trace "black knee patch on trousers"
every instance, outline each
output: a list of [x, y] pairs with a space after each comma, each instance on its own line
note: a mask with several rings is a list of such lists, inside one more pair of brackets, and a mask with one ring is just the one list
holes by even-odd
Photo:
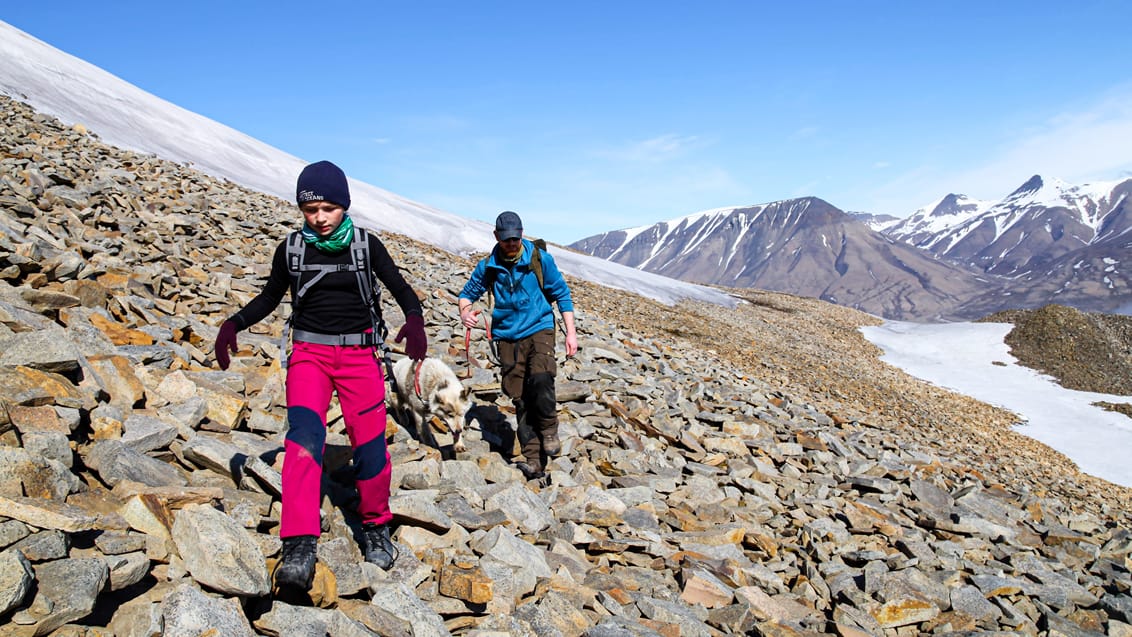
[[534, 429], [528, 425], [528, 420], [527, 407], [524, 401], [520, 399], [515, 399], [513, 403], [516, 409], [516, 435], [521, 445], [536, 437]]
[[546, 420], [554, 417], [557, 410], [557, 404], [554, 383], [554, 375], [547, 373], [541, 373], [530, 376], [529, 385], [531, 404], [531, 408], [539, 420]]
[[326, 435], [326, 429], [319, 415], [308, 407], [291, 407], [287, 409], [288, 431], [285, 439], [301, 447], [308, 452], [314, 461], [321, 466], [323, 462], [323, 457]]
[[353, 461], [356, 480], [361, 481], [373, 478], [380, 474], [386, 466], [387, 447], [384, 435], [379, 435], [374, 439], [355, 448], [353, 452]]

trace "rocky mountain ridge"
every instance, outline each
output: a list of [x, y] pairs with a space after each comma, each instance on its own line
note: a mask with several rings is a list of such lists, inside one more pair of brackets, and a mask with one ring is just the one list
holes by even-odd
[[615, 262], [685, 280], [734, 287], [754, 287], [811, 296], [896, 320], [970, 320], [1008, 309], [1034, 309], [1052, 302], [1098, 312], [1122, 311], [1132, 303], [1132, 286], [1121, 264], [1132, 260], [1132, 179], [1112, 183], [1075, 186], [1035, 176], [999, 202], [977, 201], [954, 193], [900, 221], [888, 222], [864, 214], [846, 214], [824, 201], [810, 197], [748, 207], [707, 211], [646, 227], [604, 233], [576, 241], [571, 247]]
[[660, 223], [635, 233], [615, 231], [576, 241], [570, 247], [589, 254], [670, 277], [731, 288], [757, 288], [813, 297], [892, 319], [947, 319], [965, 300], [993, 289], [992, 278], [933, 257], [903, 242], [891, 239], [819, 198], [807, 197], [746, 208], [721, 210]]
[[[558, 396], [565, 448], [545, 483], [525, 483], [511, 462], [506, 412], [493, 371], [468, 361], [487, 359], [482, 337], [465, 353], [453, 300], [473, 262], [391, 234], [382, 236], [424, 302], [431, 351], [459, 370], [476, 397], [465, 453], [452, 460], [390, 422], [398, 561], [388, 573], [362, 563], [353, 534], [347, 445], [339, 418], [330, 422], [319, 577], [310, 600], [285, 600], [271, 594], [267, 562], [278, 554], [279, 471], [285, 422], [276, 319], [241, 334], [241, 350], [228, 372], [214, 370], [210, 348], [217, 324], [258, 292], [275, 244], [297, 221], [293, 205], [197, 173], [183, 166], [105, 146], [81, 127], [64, 127], [16, 102], [0, 99], [0, 471], [0, 635], [590, 635], [958, 635], [1006, 632], [1040, 635], [1132, 634], [1132, 503], [1127, 490], [1076, 473], [1064, 458], [1010, 430], [1013, 416], [909, 378], [883, 363], [856, 329], [873, 317], [810, 299], [744, 289], [738, 310], [689, 303], [674, 307], [573, 280], [582, 348], [577, 358], [564, 361]], [[387, 319], [395, 329], [401, 319], [387, 306]]]
[[1053, 303], [1086, 311], [1127, 313], [1132, 305], [1132, 282], [1124, 265], [1132, 259], [1132, 179], [1104, 183], [1075, 185], [1035, 175], [1000, 202], [976, 202], [959, 195], [949, 195], [932, 209], [925, 209], [884, 230], [886, 235], [905, 240], [939, 257], [1005, 278], [1005, 284], [968, 301], [960, 314], [971, 319], [1006, 310], [1033, 310]]

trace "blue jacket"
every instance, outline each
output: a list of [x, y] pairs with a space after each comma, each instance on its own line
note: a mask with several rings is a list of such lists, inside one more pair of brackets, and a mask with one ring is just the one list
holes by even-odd
[[530, 268], [530, 257], [535, 247], [531, 241], [523, 239], [523, 252], [518, 263], [509, 268], [497, 259], [498, 247], [487, 257], [479, 261], [459, 296], [472, 302], [477, 300], [486, 292], [485, 279], [488, 270], [494, 271], [495, 277], [493, 288], [494, 304], [492, 315], [492, 338], [498, 340], [513, 341], [525, 338], [537, 332], [554, 328], [553, 310], [547, 298], [557, 303], [559, 312], [573, 312], [573, 304], [569, 287], [548, 252], [544, 251], [540, 254], [546, 297], [540, 289], [537, 278]]

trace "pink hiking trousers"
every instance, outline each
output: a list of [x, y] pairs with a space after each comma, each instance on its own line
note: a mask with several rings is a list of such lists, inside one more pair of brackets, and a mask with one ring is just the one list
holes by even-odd
[[322, 465], [326, 436], [326, 418], [333, 391], [337, 393], [352, 448], [356, 486], [359, 496], [359, 514], [363, 523], [385, 524], [393, 518], [389, 508], [391, 461], [385, 439], [386, 419], [384, 378], [373, 348], [365, 346], [332, 346], [295, 341], [289, 359], [286, 386], [289, 429], [285, 439], [285, 452], [282, 476], [282, 509], [280, 537], [320, 534], [320, 512]]

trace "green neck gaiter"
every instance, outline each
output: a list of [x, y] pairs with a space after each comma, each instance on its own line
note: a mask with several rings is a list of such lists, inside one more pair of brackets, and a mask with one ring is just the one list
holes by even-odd
[[318, 251], [330, 254], [336, 254], [347, 248], [353, 238], [354, 223], [348, 215], [344, 215], [343, 220], [335, 230], [327, 237], [321, 237], [305, 224], [301, 232], [305, 243], [313, 245]]

